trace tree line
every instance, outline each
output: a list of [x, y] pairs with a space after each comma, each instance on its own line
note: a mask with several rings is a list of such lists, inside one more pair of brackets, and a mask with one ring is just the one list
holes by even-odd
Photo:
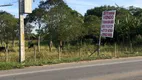
[[[100, 33], [100, 31], [102, 12], [108, 10], [116, 10], [116, 20], [114, 33], [114, 37], [112, 38], [102, 38], [102, 43], [105, 44], [112, 44], [114, 43], [127, 44], [131, 43], [136, 44], [141, 44], [142, 42], [142, 9], [138, 7], [131, 6], [127, 8], [116, 6], [105, 5], [103, 6], [97, 7], [87, 10], [84, 16], [80, 14], [80, 13], [76, 11], [71, 9], [63, 0], [48, 0], [44, 1], [41, 1], [38, 7], [39, 8], [34, 9], [32, 13], [27, 15], [25, 19], [25, 35], [26, 33], [25, 39], [28, 40], [33, 39], [33, 38], [37, 40], [38, 47], [38, 51], [40, 51], [40, 45], [42, 41], [47, 41], [50, 49], [54, 43], [54, 46], [59, 48], [62, 49], [64, 44], [69, 44], [76, 45], [80, 44], [85, 43], [97, 44]], [[18, 35], [17, 35], [19, 31], [18, 24], [18, 19], [16, 18], [12, 15], [11, 14], [4, 11], [0, 11], [0, 38], [1, 44], [5, 43], [8, 47], [9, 41], [12, 41], [13, 47], [14, 45], [14, 41], [18, 39]], [[36, 34], [31, 32], [36, 28]]]

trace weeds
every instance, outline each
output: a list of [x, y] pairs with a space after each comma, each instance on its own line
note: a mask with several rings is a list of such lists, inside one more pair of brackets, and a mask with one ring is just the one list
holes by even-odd
[[142, 50], [140, 46], [138, 47], [136, 47], [136, 46], [130, 49], [130, 47], [129, 46], [115, 45], [107, 45], [101, 46], [101, 54], [100, 52], [99, 57], [95, 52], [91, 57], [87, 57], [94, 51], [92, 50], [96, 49], [96, 46], [92, 45], [84, 45], [81, 47], [80, 48], [75, 46], [67, 45], [69, 46], [65, 47], [61, 53], [61, 58], [59, 61], [58, 56], [58, 52], [56, 48], [52, 48], [52, 52], [51, 53], [48, 49], [48, 46], [41, 46], [41, 51], [40, 53], [36, 51], [36, 55], [35, 57], [34, 50], [35, 49], [30, 49], [26, 48], [26, 61], [22, 64], [18, 63], [18, 48], [12, 49], [14, 51], [9, 52], [9, 57], [8, 62], [5, 62], [5, 53], [0, 53], [0, 70], [4, 70], [11, 69], [27, 67], [32, 66], [38, 66], [54, 64], [63, 63], [75, 62], [82, 61], [86, 61], [102, 59], [110, 59], [114, 57], [116, 58], [123, 57], [129, 57], [138, 56], [142, 56]]

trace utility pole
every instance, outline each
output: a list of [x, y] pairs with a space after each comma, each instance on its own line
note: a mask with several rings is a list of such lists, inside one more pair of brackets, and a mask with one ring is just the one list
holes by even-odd
[[25, 13], [23, 13], [24, 5], [23, 7], [24, 2], [23, 1], [25, 0], [19, 0], [19, 61], [21, 64], [24, 60], [25, 62], [25, 44], [24, 31], [24, 18], [23, 14]]
[[32, 0], [19, 0], [19, 62], [21, 63], [25, 61], [25, 40], [24, 27], [24, 14], [31, 13], [32, 13]]

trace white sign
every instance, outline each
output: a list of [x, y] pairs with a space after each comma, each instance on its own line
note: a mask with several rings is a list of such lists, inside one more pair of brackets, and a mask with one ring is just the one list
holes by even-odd
[[113, 11], [104, 11], [102, 14], [102, 19], [101, 32], [101, 36], [104, 37], [109, 37], [113, 38], [114, 27], [115, 21], [116, 10], [111, 10]]
[[24, 0], [24, 13], [32, 13], [32, 4], [33, 0]]

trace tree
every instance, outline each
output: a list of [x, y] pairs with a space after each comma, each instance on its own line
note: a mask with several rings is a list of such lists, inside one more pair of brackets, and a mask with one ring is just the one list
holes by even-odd
[[105, 5], [105, 6], [96, 7], [92, 9], [87, 10], [87, 13], [86, 11], [85, 16], [92, 15], [96, 16], [100, 18], [102, 16], [102, 12], [108, 10], [116, 10], [116, 7], [114, 6], [109, 6]]
[[41, 40], [40, 42], [41, 38], [41, 33], [42, 29], [41, 31], [42, 27], [44, 27], [45, 24], [43, 18], [44, 14], [45, 14], [43, 9], [41, 8], [37, 8], [34, 10], [33, 11], [31, 14], [27, 15], [26, 20], [25, 18], [26, 23], [24, 23], [28, 25], [26, 26], [29, 26], [29, 23], [34, 24], [36, 25], [34, 26], [38, 26], [38, 31], [37, 29], [38, 37], [38, 52], [40, 52], [40, 44]]
[[93, 37], [93, 35], [97, 37], [98, 39], [99, 37], [100, 29], [101, 23], [101, 19], [96, 16], [92, 15], [87, 15], [89, 16], [85, 16], [84, 21], [84, 26], [86, 27], [87, 35], [92, 35]]
[[14, 17], [14, 16], [9, 13], [3, 11], [1, 12], [0, 13], [0, 18], [1, 16], [0, 23], [1, 27], [0, 25], [1, 29], [0, 32], [2, 33], [0, 34], [2, 38], [0, 39], [4, 39], [3, 40], [7, 45], [9, 42], [9, 40], [14, 40], [18, 31], [18, 25], [17, 27], [18, 23], [17, 25], [18, 20], [15, 18]]
[[122, 17], [124, 18], [120, 20], [122, 21], [119, 21], [119, 25], [117, 22], [115, 30], [117, 32], [117, 36], [116, 34], [118, 40], [124, 41], [122, 42], [125, 43], [133, 41], [138, 34], [139, 34], [137, 30], [138, 30], [140, 26], [140, 22], [139, 19], [138, 19], [135, 17], [131, 15], [127, 15], [126, 17]]
[[15, 39], [15, 38], [18, 31], [18, 30], [17, 26], [18, 28], [17, 23], [17, 19], [12, 15], [11, 14], [4, 11], [1, 11], [0, 14], [0, 35], [1, 39], [0, 37], [2, 43], [3, 41], [6, 45], [6, 61], [8, 61], [8, 52], [9, 44], [10, 40], [13, 40], [13, 44]]
[[45, 30], [49, 33], [50, 39], [50, 41], [54, 41], [59, 42], [59, 47], [62, 47], [63, 46], [63, 42], [70, 41], [77, 38], [80, 34], [81, 36], [81, 28], [83, 21], [83, 16], [77, 12], [72, 10], [72, 9], [68, 7], [66, 3], [62, 0], [48, 0], [44, 2], [43, 1], [40, 5], [40, 8], [44, 9], [47, 13], [47, 16], [45, 16], [45, 19], [47, 23], [46, 29]]
[[25, 32], [25, 36], [26, 34], [25, 39], [28, 40], [32, 37], [32, 32], [34, 28], [34, 26], [29, 23], [28, 22], [25, 26], [25, 30], [24, 28]]

